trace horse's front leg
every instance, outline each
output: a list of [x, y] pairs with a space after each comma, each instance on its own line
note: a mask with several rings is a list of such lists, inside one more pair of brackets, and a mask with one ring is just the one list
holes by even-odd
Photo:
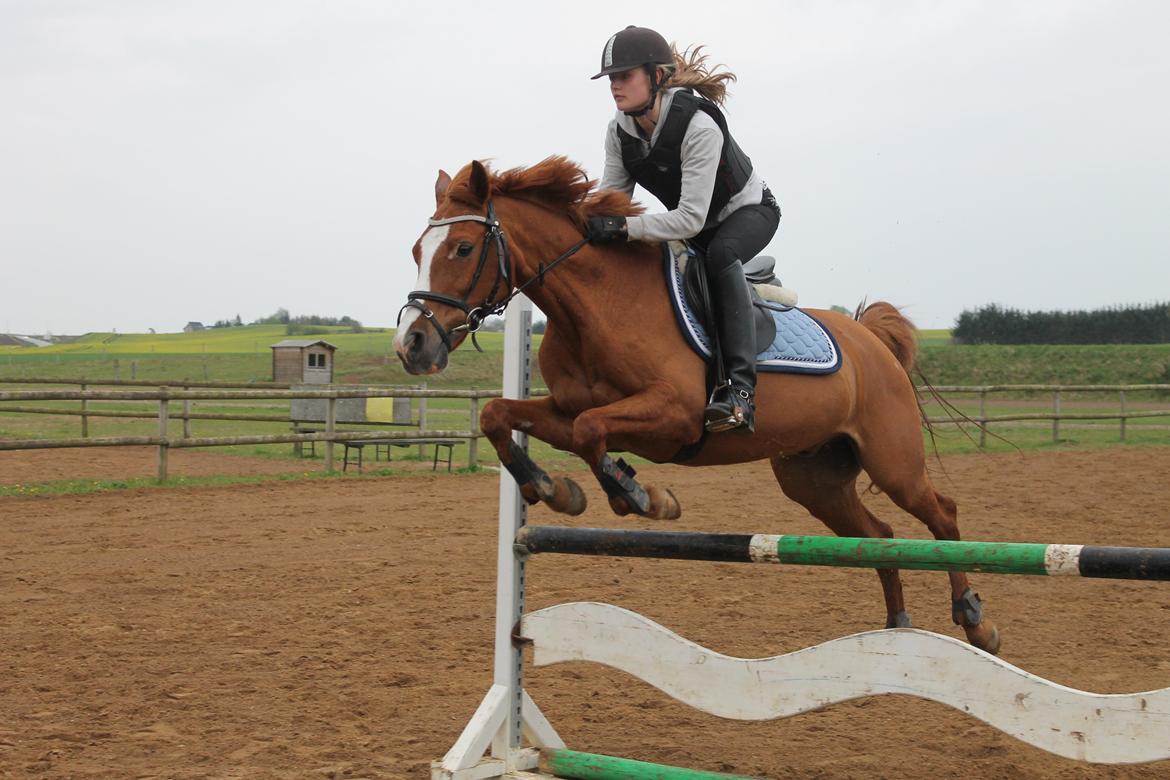
[[542, 501], [555, 511], [573, 515], [581, 514], [587, 508], [587, 501], [579, 486], [568, 477], [552, 477], [539, 467], [512, 438], [513, 431], [519, 430], [558, 449], [571, 451], [573, 426], [573, 419], [562, 413], [548, 397], [530, 400], [495, 399], [485, 405], [480, 418], [480, 427], [495, 449], [502, 465], [510, 472], [518, 485], [522, 496], [530, 504]]
[[675, 519], [681, 515], [681, 508], [672, 491], [651, 485], [641, 485], [634, 477], [634, 469], [620, 460], [614, 461], [607, 452], [610, 441], [620, 441], [623, 449], [630, 449], [658, 460], [667, 460], [685, 446], [698, 440], [701, 435], [701, 415], [698, 408], [692, 409], [670, 388], [663, 386], [650, 389], [612, 404], [583, 412], [573, 422], [573, 450], [587, 461], [608, 496], [611, 509], [620, 515], [633, 513], [657, 519]]

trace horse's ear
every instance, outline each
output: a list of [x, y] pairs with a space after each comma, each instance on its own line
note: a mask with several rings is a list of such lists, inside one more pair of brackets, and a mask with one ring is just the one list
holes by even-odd
[[449, 188], [452, 181], [451, 177], [447, 174], [444, 170], [440, 169], [434, 186], [435, 192], [436, 206], [440, 205], [443, 197]]
[[480, 203], [486, 203], [490, 194], [490, 182], [488, 173], [485, 166], [476, 159], [471, 164], [471, 168], [469, 180], [469, 189], [472, 196]]

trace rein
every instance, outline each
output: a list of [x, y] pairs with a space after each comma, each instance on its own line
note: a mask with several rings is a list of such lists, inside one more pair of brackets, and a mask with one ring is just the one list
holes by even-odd
[[[485, 233], [479, 259], [470, 283], [460, 298], [425, 290], [417, 290], [409, 293], [407, 303], [399, 310], [398, 323], [405, 309], [414, 308], [434, 327], [448, 351], [454, 350], [450, 335], [462, 332], [470, 332], [474, 348], [483, 352], [475, 336], [486, 318], [502, 313], [513, 299], [534, 282], [543, 283], [545, 275], [581, 249], [588, 241], [587, 237], [576, 243], [547, 265], [541, 263], [536, 275], [513, 290], [513, 269], [506, 238], [491, 201], [489, 199], [486, 216], [462, 215], [440, 219], [428, 219], [428, 225], [434, 227], [463, 222], [478, 222], [484, 224]], [[480, 280], [487, 264], [489, 249], [494, 244], [496, 248], [496, 277], [490, 290], [480, 305], [472, 306], [468, 299]], [[441, 303], [462, 310], [465, 315], [465, 323], [448, 330], [438, 320], [425, 302]], [[502, 285], [512, 291], [497, 302], [493, 300]]]

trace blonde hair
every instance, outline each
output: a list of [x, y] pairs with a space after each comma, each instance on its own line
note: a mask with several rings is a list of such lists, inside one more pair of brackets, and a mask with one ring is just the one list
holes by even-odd
[[710, 68], [706, 64], [708, 56], [702, 53], [703, 45], [689, 47], [680, 53], [675, 44], [671, 44], [671, 49], [674, 60], [673, 66], [665, 66], [667, 73], [662, 88], [689, 87], [713, 103], [722, 106], [728, 96], [727, 85], [738, 80], [736, 75], [728, 70], [721, 63]]

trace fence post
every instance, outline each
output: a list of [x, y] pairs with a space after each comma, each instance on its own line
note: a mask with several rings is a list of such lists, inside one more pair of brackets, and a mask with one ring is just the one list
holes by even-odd
[[1125, 443], [1126, 439], [1127, 417], [1126, 419], [1127, 407], [1125, 390], [1119, 390], [1120, 402], [1120, 441]]
[[980, 423], [980, 432], [979, 447], [984, 448], [986, 444], [986, 436], [988, 423], [986, 417], [986, 397], [987, 393], [986, 389], [980, 389], [979, 411]]
[[[191, 423], [190, 415], [192, 407], [192, 403], [190, 399], [183, 399], [183, 438], [192, 438]], [[182, 390], [186, 391], [190, 389], [188, 386], [184, 386]]]
[[158, 469], [157, 479], [161, 483], [166, 482], [168, 475], [168, 456], [169, 444], [167, 439], [168, 433], [169, 409], [167, 395], [169, 389], [165, 386], [160, 386], [160, 391], [158, 420], [159, 424]]
[[335, 432], [336, 416], [336, 397], [331, 397], [327, 400], [326, 423], [326, 427], [327, 439], [325, 443], [325, 469], [328, 473], [334, 470], [334, 456], [333, 437]]
[[[427, 431], [427, 403], [428, 399], [425, 397], [419, 397], [419, 432]], [[426, 460], [426, 444], [419, 444], [418, 454], [420, 460]], [[422, 390], [427, 390], [427, 385], [425, 382], [420, 385]]]
[[[469, 444], [468, 469], [474, 469], [477, 463], [478, 455], [478, 435], [480, 432], [478, 421], [479, 413], [479, 400], [477, 396], [470, 399], [470, 422], [469, 429], [472, 434]], [[474, 386], [471, 390], [475, 391]]]
[[[82, 438], [88, 438], [88, 416], [87, 412], [88, 408], [88, 400], [83, 398], [80, 402], [81, 420], [81, 434]], [[80, 386], [81, 391], [84, 392], [87, 390], [87, 385], [83, 382]]]
[[1061, 395], [1059, 390], [1054, 392], [1053, 401], [1053, 442], [1056, 443], [1059, 441], [1059, 428], [1061, 408]]

